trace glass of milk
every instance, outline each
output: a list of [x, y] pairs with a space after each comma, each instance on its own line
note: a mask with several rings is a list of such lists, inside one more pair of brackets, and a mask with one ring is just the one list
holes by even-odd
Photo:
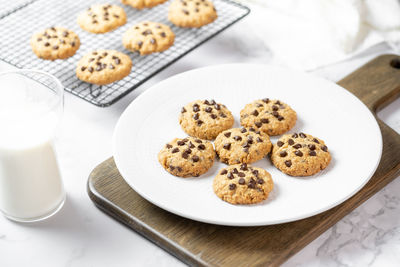
[[54, 139], [63, 110], [63, 87], [59, 80], [53, 76], [43, 72], [34, 70], [18, 70], [0, 73], [0, 207], [0, 211], [9, 219], [21, 222], [30, 222], [42, 220], [51, 216], [61, 209], [66, 196], [60, 174], [54, 147]]

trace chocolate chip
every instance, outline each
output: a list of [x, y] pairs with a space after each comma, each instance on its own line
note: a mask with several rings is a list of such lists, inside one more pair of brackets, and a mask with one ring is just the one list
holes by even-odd
[[267, 118], [263, 118], [262, 120], [261, 118], [261, 123], [265, 124], [269, 123], [269, 120]]
[[264, 101], [262, 102], [269, 103], [270, 99], [269, 101], [269, 98], [265, 98], [261, 100]]
[[66, 43], [63, 39], [59, 39], [60, 44], [65, 44]]
[[182, 9], [182, 11], [185, 15], [189, 15], [189, 11], [185, 10], [187, 9]]
[[329, 151], [328, 150], [327, 145], [326, 147], [325, 145], [320, 148], [325, 152]]
[[95, 51], [91, 53], [94, 55], [96, 55], [99, 54]]
[[200, 158], [199, 157], [195, 155], [195, 156], [192, 157], [193, 162], [198, 162]]
[[285, 151], [281, 151], [279, 155], [281, 156], [279, 157], [286, 157], [287, 156], [287, 152]]
[[161, 37], [165, 38], [166, 37], [166, 33], [165, 32], [161, 32], [160, 35]]
[[117, 57], [114, 59], [115, 63], [115, 64], [119, 65], [121, 62], [121, 60]]
[[257, 170], [252, 170], [252, 173], [257, 177], [259, 173], [259, 171]]
[[186, 111], [187, 110], [183, 107], [182, 106], [181, 113], [185, 113]]
[[168, 144], [166, 144], [166, 148], [168, 148], [169, 149], [173, 147], [172, 145]]
[[195, 145], [191, 142], [189, 142], [189, 148], [195, 148]]
[[256, 186], [256, 182], [252, 177], [251, 180], [249, 182], [248, 187], [254, 189]]
[[147, 35], [152, 34], [152, 31], [149, 29], [145, 30], [143, 33], [142, 31], [142, 35], [146, 36]]
[[81, 71], [85, 71], [86, 67], [82, 66], [81, 69]]
[[258, 128], [262, 127], [262, 123], [260, 122], [255, 122], [255, 124]]
[[185, 142], [182, 140], [178, 140], [180, 141], [177, 141], [177, 143], [180, 147], [181, 146], [185, 145]]
[[199, 9], [197, 8], [195, 8], [195, 12], [199, 12]]
[[216, 103], [217, 102], [213, 99], [210, 100], [210, 105], [215, 105]]
[[74, 41], [70, 43], [70, 44], [73, 48], [76, 44]]
[[229, 138], [231, 136], [231, 132], [227, 132], [223, 134], [225, 135], [224, 136]]
[[302, 157], [303, 155], [303, 153], [301, 151], [297, 150], [295, 152], [296, 157], [297, 156]]
[[226, 169], [222, 169], [222, 172], [221, 170], [220, 175], [224, 175], [227, 174], [227, 170]]
[[109, 65], [109, 69], [115, 69], [114, 65], [110, 64]]
[[279, 109], [279, 107], [275, 105], [273, 105], [272, 108], [273, 111], [278, 111]]
[[312, 156], [316, 156], [316, 152], [314, 151], [309, 151], [309, 155]]
[[187, 141], [188, 143], [188, 139], [186, 138], [182, 139], [182, 141], [186, 143]]
[[247, 143], [249, 142], [246, 142], [241, 146], [245, 148], [251, 147], [250, 146], [251, 144]]
[[103, 52], [102, 56], [104, 57], [108, 55], [108, 53], [107, 52]]
[[306, 135], [304, 133], [300, 132], [299, 135], [301, 138], [306, 138]]
[[191, 154], [192, 150], [189, 148], [184, 151], [184, 152], [188, 154]]
[[87, 61], [91, 62], [95, 60], [95, 58], [91, 58]]
[[50, 46], [50, 43], [47, 42], [43, 45], [47, 47]]
[[119, 17], [117, 14], [113, 14], [113, 15], [115, 18], [119, 18]]
[[293, 145], [294, 143], [293, 139], [289, 139], [288, 141], [289, 145]]
[[225, 113], [221, 113], [223, 112], [219, 113], [219, 114], [222, 118], [226, 118], [227, 116], [226, 117]]
[[187, 159], [189, 157], [188, 153], [185, 152], [187, 151], [184, 152], [181, 154], [182, 158]]
[[277, 144], [278, 147], [281, 147], [285, 144], [281, 141], [278, 141]]
[[238, 141], [242, 140], [242, 137], [241, 136], [236, 136], [232, 138], [236, 141]]
[[101, 71], [102, 70], [102, 66], [100, 65], [98, 65], [95, 70], [97, 71]]
[[199, 106], [198, 104], [194, 104], [193, 107], [193, 112], [199, 112], [200, 111]]
[[182, 168], [178, 166], [179, 167], [175, 167], [177, 168], [178, 172], [182, 172]]
[[42, 38], [37, 38], [37, 41], [42, 41]]
[[170, 165], [169, 168], [172, 172], [175, 168], [174, 166]]
[[233, 173], [231, 172], [229, 172], [227, 176], [229, 179], [233, 179], [234, 177]]
[[194, 120], [198, 120], [199, 118], [199, 113], [195, 113], [193, 116], [193, 118]]
[[245, 177], [245, 173], [241, 172], [239, 172], [238, 175], [240, 177]]
[[292, 165], [292, 164], [291, 160], [287, 160], [286, 159], [285, 164], [287, 167], [291, 167]]
[[314, 137], [313, 142], [314, 142], [318, 144], [321, 143], [315, 138]]
[[258, 185], [259, 184], [263, 184], [264, 182], [264, 180], [260, 178], [258, 179], [257, 180]]
[[198, 126], [202, 126], [200, 125], [204, 123], [203, 122], [202, 120], [198, 120], [197, 123]]
[[196, 139], [195, 142], [198, 143], [202, 143], [202, 140], [198, 139]]
[[140, 50], [141, 46], [142, 48], [143, 42], [142, 41], [138, 41], [137, 44]]
[[257, 137], [256, 141], [257, 139], [257, 143], [258, 141], [260, 143], [264, 141], [259, 137]]
[[248, 169], [247, 165], [248, 164], [245, 163], [241, 164], [240, 169], [244, 171], [247, 171]]
[[170, 152], [175, 153], [179, 152], [179, 148], [176, 147]]
[[206, 148], [204, 144], [200, 144], [198, 147], [199, 150], [205, 150], [205, 148]]
[[214, 107], [216, 110], [220, 110], [221, 108], [219, 104], [215, 104]]
[[209, 101], [207, 100], [206, 99], [203, 103], [207, 105], [210, 105]]
[[235, 174], [238, 174], [238, 170], [235, 168], [234, 167], [232, 172]]
[[110, 19], [108, 17], [104, 17], [104, 20], [107, 21]]
[[241, 131], [243, 133], [247, 132], [248, 131], [244, 128], [242, 128]]
[[227, 143], [223, 145], [223, 148], [227, 150], [230, 150], [231, 146], [231, 144], [229, 143]]
[[236, 185], [234, 184], [230, 184], [229, 187], [230, 190], [234, 190], [236, 187]]
[[278, 112], [274, 111], [273, 110], [272, 115], [277, 118], [280, 116]]
[[251, 128], [250, 126], [249, 131], [253, 132], [257, 131], [252, 127]]
[[251, 115], [256, 116], [260, 115], [258, 114], [260, 113], [256, 110], [254, 110], [251, 114]]
[[302, 147], [302, 145], [300, 144], [296, 144], [292, 146], [294, 147], [292, 148], [298, 149]]
[[69, 34], [69, 32], [68, 31], [64, 31], [62, 34], [63, 37], [67, 37]]
[[295, 132], [292, 136], [293, 138], [297, 138], [298, 136], [297, 132], [296, 134]]
[[209, 113], [213, 110], [212, 109], [211, 107], [207, 107], [206, 109], [205, 107], [205, 112]]
[[88, 67], [88, 71], [91, 73], [92, 73], [94, 69], [92, 67]]
[[240, 178], [238, 181], [238, 182], [240, 185], [244, 185], [245, 183], [245, 179], [244, 178]]
[[97, 20], [93, 20], [92, 22], [93, 24], [97, 24], [99, 22]]
[[310, 150], [315, 150], [316, 148], [317, 147], [313, 144], [309, 144], [308, 147]]
[[248, 147], [244, 147], [246, 148], [243, 148], [243, 151], [247, 153], [249, 152], [249, 148]]

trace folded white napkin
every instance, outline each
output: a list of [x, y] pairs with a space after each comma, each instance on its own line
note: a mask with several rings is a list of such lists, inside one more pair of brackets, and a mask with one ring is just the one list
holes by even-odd
[[248, 19], [252, 29], [272, 52], [274, 63], [285, 65], [304, 70], [310, 70], [340, 61], [355, 55], [381, 42], [387, 42], [395, 48], [400, 48], [400, 3], [396, 0], [271, 0], [240, 0], [243, 4], [248, 4], [252, 10], [252, 14]]

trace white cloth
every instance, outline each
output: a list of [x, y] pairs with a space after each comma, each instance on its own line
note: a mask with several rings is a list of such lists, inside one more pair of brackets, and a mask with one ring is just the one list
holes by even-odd
[[253, 30], [272, 52], [274, 63], [304, 70], [310, 70], [344, 60], [357, 54], [381, 42], [387, 42], [394, 48], [400, 48], [400, 3], [396, 0], [271, 0], [240, 0], [243, 4], [248, 4], [252, 10], [252, 14], [249, 18]]

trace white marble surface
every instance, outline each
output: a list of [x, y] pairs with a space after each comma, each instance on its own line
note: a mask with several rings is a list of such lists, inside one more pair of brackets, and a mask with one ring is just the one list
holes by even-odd
[[[194, 51], [109, 108], [98, 108], [67, 93], [65, 99], [65, 112], [62, 129], [58, 144], [58, 153], [63, 177], [68, 196], [65, 206], [58, 214], [44, 222], [32, 224], [20, 224], [12, 222], [0, 216], [0, 266], [180, 266], [181, 262], [139, 235], [118, 223], [98, 210], [91, 202], [86, 192], [86, 183], [88, 175], [93, 168], [111, 155], [111, 138], [114, 127], [121, 113], [134, 98], [155, 83], [177, 73], [199, 67], [215, 64], [235, 62], [245, 62], [268, 63], [272, 55], [251, 32], [249, 23], [246, 19]], [[286, 266], [399, 266], [400, 260], [400, 190], [399, 178], [370, 199], [286, 262]], [[351, 60], [316, 70], [314, 74], [336, 81], [377, 55], [391, 52], [387, 46], [380, 45]], [[400, 133], [400, 101], [399, 99], [379, 113], [380, 118]], [[0, 64], [0, 70], [9, 69], [8, 65]]]

